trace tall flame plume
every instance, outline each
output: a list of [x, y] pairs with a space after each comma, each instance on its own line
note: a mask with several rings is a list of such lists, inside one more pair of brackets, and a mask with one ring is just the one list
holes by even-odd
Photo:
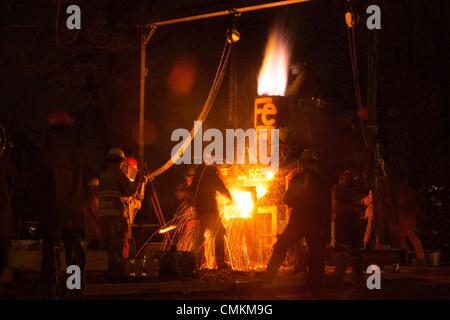
[[284, 96], [288, 79], [288, 71], [290, 56], [290, 47], [289, 40], [287, 35], [280, 26], [277, 26], [270, 31], [268, 40], [265, 51], [263, 63], [258, 76], [258, 87], [257, 91], [260, 96], [264, 95], [275, 96]]

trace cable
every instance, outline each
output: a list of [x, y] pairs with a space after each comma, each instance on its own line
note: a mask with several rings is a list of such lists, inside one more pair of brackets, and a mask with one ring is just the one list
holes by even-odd
[[[203, 122], [207, 117], [211, 109], [222, 83], [225, 73], [226, 68], [230, 55], [231, 50], [231, 46], [226, 39], [216, 74], [213, 81], [210, 91], [205, 102], [201, 112], [196, 120]], [[188, 146], [190, 145], [193, 138], [197, 133], [198, 129], [194, 126], [191, 131], [190, 137], [183, 144], [171, 158], [164, 165], [147, 175], [150, 180], [160, 175], [169, 169], [180, 157], [182, 153], [184, 153]]]

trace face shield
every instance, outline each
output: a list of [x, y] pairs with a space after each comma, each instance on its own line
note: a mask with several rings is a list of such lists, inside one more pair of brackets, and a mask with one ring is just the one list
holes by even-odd
[[138, 163], [136, 159], [130, 157], [126, 159], [125, 166], [125, 173], [127, 176], [131, 181], [135, 181], [136, 176], [138, 172]]

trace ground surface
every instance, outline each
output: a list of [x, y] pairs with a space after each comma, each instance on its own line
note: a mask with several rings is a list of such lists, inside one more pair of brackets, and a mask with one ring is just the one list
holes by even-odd
[[[236, 300], [249, 299], [261, 300], [268, 299], [298, 300], [315, 299], [335, 299], [339, 300], [358, 299], [450, 299], [450, 267], [403, 267], [397, 272], [390, 270], [383, 271], [381, 277], [381, 290], [368, 290], [364, 282], [356, 285], [348, 283], [339, 287], [335, 283], [332, 273], [328, 270], [326, 277], [326, 283], [322, 291], [316, 295], [311, 295], [305, 287], [306, 278], [305, 274], [280, 273], [274, 284], [270, 286], [261, 286], [260, 274], [254, 273], [209, 271], [200, 273], [195, 279], [157, 279], [150, 281], [136, 281], [132, 283], [117, 280], [113, 282], [99, 281], [97, 275], [91, 275], [85, 289], [84, 299], [173, 299], [177, 300], [218, 299]], [[1, 292], [2, 299], [37, 299], [37, 275], [26, 274], [20, 277], [14, 284], [4, 285]]]

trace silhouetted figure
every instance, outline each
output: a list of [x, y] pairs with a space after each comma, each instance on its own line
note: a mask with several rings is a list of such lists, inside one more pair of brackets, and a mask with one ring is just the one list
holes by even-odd
[[42, 289], [44, 298], [56, 298], [56, 287], [58, 282], [59, 260], [60, 245], [63, 241], [67, 266], [76, 264], [83, 271], [85, 263], [85, 255], [81, 243], [84, 226], [86, 187], [89, 179], [95, 176], [95, 166], [87, 152], [75, 143], [72, 135], [73, 119], [64, 112], [58, 111], [49, 114], [47, 121], [48, 142], [42, 151], [36, 167], [36, 179], [42, 193], [41, 204], [41, 223], [43, 235], [43, 256], [41, 272]]
[[192, 185], [195, 174], [195, 169], [189, 168], [184, 173], [182, 182], [176, 185], [175, 190], [175, 195], [177, 207], [174, 217], [178, 229], [173, 240], [176, 245], [177, 250], [182, 251], [190, 251], [194, 252], [196, 250], [195, 246], [198, 245], [199, 240], [196, 239], [199, 235], [199, 229], [200, 223], [195, 210], [193, 206]]
[[198, 265], [201, 266], [201, 262], [204, 257], [204, 231], [208, 230], [214, 239], [215, 249], [215, 257], [218, 269], [228, 269], [229, 267], [225, 260], [224, 238], [226, 231], [217, 208], [216, 193], [219, 192], [224, 196], [231, 200], [232, 198], [230, 193], [221, 179], [215, 167], [210, 165], [200, 165], [196, 170], [192, 185], [192, 194], [194, 206], [200, 223], [198, 241], [197, 245], [195, 246], [198, 253]]
[[335, 246], [337, 252], [336, 273], [337, 279], [340, 281], [345, 272], [347, 264], [352, 263], [353, 275], [356, 281], [362, 274], [362, 261], [361, 250], [363, 242], [363, 238], [361, 230], [362, 206], [361, 200], [364, 195], [362, 186], [357, 183], [357, 176], [353, 169], [348, 169], [342, 175], [339, 184], [333, 185], [332, 196], [332, 218], [334, 222]]
[[319, 172], [318, 158], [314, 151], [306, 150], [302, 154], [300, 160], [299, 173], [295, 174], [290, 181], [284, 198], [286, 204], [293, 209], [287, 225], [274, 246], [272, 255], [268, 263], [266, 281], [272, 281], [276, 274], [285, 257], [287, 250], [295, 245], [298, 241], [304, 237], [307, 243], [309, 252], [308, 264], [309, 276], [309, 286], [312, 291], [319, 289], [322, 284], [324, 271], [325, 245], [329, 241], [330, 207], [330, 187], [324, 178]]
[[408, 250], [407, 239], [411, 242], [415, 252], [416, 258], [415, 264], [426, 264], [426, 260], [424, 250], [420, 239], [416, 233], [417, 219], [423, 214], [420, 202], [420, 194], [415, 190], [407, 186], [402, 186], [398, 195], [397, 210], [399, 221], [399, 228], [400, 234], [399, 238], [400, 242], [400, 248], [404, 250]]

